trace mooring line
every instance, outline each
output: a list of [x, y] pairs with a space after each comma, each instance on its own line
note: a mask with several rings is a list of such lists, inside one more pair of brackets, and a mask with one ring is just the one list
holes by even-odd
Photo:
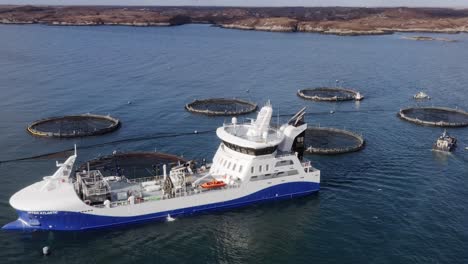
[[[194, 132], [176, 133], [170, 134], [142, 136], [140, 137], [129, 138], [111, 141], [102, 143], [82, 146], [77, 149], [89, 149], [109, 145], [127, 142], [143, 141], [145, 140], [165, 138], [170, 138], [191, 135], [206, 134], [215, 132], [215, 130], [195, 131]], [[73, 151], [73, 148], [64, 150], [36, 155], [32, 156], [0, 161], [0, 164], [20, 161], [24, 161], [28, 160], [37, 159], [49, 156]]]
[[[306, 116], [315, 115], [323, 115], [327, 114], [328, 115], [334, 113], [358, 113], [377, 112], [394, 112], [394, 110], [378, 109], [371, 109], [367, 110], [333, 110], [321, 112], [306, 112], [305, 114]], [[279, 116], [283, 117], [286, 116], [291, 116], [295, 114], [280, 114]]]
[[[89, 149], [109, 145], [127, 142], [131, 142], [148, 140], [152, 139], [167, 138], [185, 136], [191, 135], [212, 133], [217, 130], [213, 130], [197, 131], [196, 130], [192, 132], [178, 133], [173, 133], [144, 136], [117, 140], [96, 144], [84, 146], [79, 147], [78, 149]], [[47, 153], [26, 157], [12, 159], [6, 160], [0, 160], [0, 164], [20, 161], [24, 161], [42, 158], [45, 157], [73, 151], [73, 147], [69, 149]], [[392, 110], [378, 109], [372, 109], [368, 110], [337, 110], [332, 113], [343, 113], [366, 112], [387, 112]], [[305, 115], [330, 114], [330, 112], [310, 112]], [[286, 116], [293, 116], [294, 113], [290, 114], [280, 114], [279, 116], [285, 117]]]

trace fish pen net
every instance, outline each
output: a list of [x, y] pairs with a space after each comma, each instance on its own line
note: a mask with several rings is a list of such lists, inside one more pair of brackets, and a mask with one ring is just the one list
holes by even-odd
[[36, 121], [32, 123], [27, 127], [27, 131], [33, 135], [43, 137], [55, 137], [64, 138], [79, 137], [99, 135], [111, 132], [117, 130], [121, 124], [119, 120], [110, 116], [87, 114], [75, 115], [48, 118]]
[[442, 107], [416, 107], [414, 108], [409, 108], [403, 109], [399, 111], [398, 115], [401, 119], [418, 124], [423, 125], [437, 126], [446, 127], [459, 127], [468, 126], [468, 112], [461, 110]]
[[252, 102], [240, 99], [214, 98], [209, 99], [205, 99], [195, 100], [193, 102], [186, 104], [185, 109], [191, 112], [208, 115], [219, 115], [223, 116], [234, 115], [247, 114], [253, 112], [257, 109], [257, 104]]
[[305, 99], [319, 101], [342, 101], [355, 100], [358, 94], [358, 92], [348, 89], [339, 88], [323, 87], [316, 88], [312, 88], [299, 90], [297, 93], [298, 96]]
[[305, 133], [305, 153], [312, 154], [323, 154], [328, 155], [345, 153], [357, 151], [363, 148], [365, 142], [362, 136], [350, 131], [332, 128], [318, 127], [313, 127], [307, 129]]
[[163, 165], [167, 165], [167, 173], [169, 173], [170, 168], [186, 162], [183, 158], [169, 154], [154, 152], [129, 152], [125, 153], [117, 153], [110, 155], [97, 158], [84, 163], [79, 166], [78, 170], [81, 171], [87, 170], [88, 162], [90, 170], [99, 170], [105, 176], [121, 176], [123, 175], [130, 179], [135, 178], [159, 176], [163, 174]]

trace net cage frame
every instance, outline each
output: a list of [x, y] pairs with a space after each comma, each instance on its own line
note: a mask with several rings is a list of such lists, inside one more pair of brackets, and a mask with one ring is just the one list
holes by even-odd
[[[464, 127], [468, 126], [468, 112], [464, 111], [464, 110], [445, 107], [408, 107], [400, 110], [396, 115], [401, 119], [413, 123], [421, 125], [433, 126], [442, 127]], [[441, 120], [436, 122], [437, 121], [432, 121], [422, 120], [416, 117], [412, 117], [408, 116], [408, 111], [416, 110], [414, 109], [421, 110], [426, 110], [430, 111], [431, 110], [444, 111], [448, 113], [455, 113], [463, 115], [467, 117], [467, 122], [450, 122]]]
[[[72, 115], [50, 117], [38, 120], [33, 122], [27, 126], [27, 131], [34, 136], [41, 137], [71, 138], [93, 136], [105, 134], [115, 131], [121, 127], [121, 122], [120, 120], [109, 115], [101, 115], [86, 113], [88, 114]], [[60, 131], [58, 132], [44, 131], [34, 128], [40, 125], [46, 123], [69, 119], [89, 119], [89, 118], [97, 120], [104, 120], [111, 123], [111, 125], [97, 130], [91, 131], [74, 131], [70, 133], [64, 133]]]
[[[258, 106], [256, 103], [242, 99], [234, 98], [210, 98], [206, 99], [197, 99], [185, 105], [185, 109], [190, 112], [194, 113], [207, 115], [214, 116], [223, 116], [242, 115], [251, 113], [257, 110]], [[216, 111], [207, 109], [203, 110], [194, 108], [195, 104], [216, 103], [219, 102], [241, 104], [249, 106], [247, 110], [239, 111]]]
[[[161, 152], [139, 151], [131, 151], [129, 152], [118, 152], [114, 154], [106, 155], [95, 158], [90, 160], [84, 161], [78, 166], [76, 170], [79, 171], [87, 170], [88, 164], [91, 170], [100, 170], [103, 174], [107, 174], [103, 167], [107, 167], [109, 165], [115, 165], [126, 168], [126, 167], [148, 169], [141, 164], [137, 164], [133, 165], [124, 164], [118, 165], [114, 159], [139, 159], [140, 161], [145, 158], [149, 160], [151, 158], [165, 160], [168, 162], [159, 162], [150, 165], [159, 165], [161, 170], [159, 174], [154, 176], [161, 176], [163, 172], [162, 167], [164, 164], [168, 166], [167, 173], [169, 173], [170, 168], [174, 165], [184, 164], [188, 162], [188, 160], [182, 157], [171, 154]], [[110, 176], [116, 176], [115, 174]]]
[[[320, 101], [333, 101], [331, 102], [340, 101], [349, 101], [356, 100], [356, 97], [358, 93], [357, 91], [351, 89], [334, 87], [318, 87], [314, 88], [309, 88], [301, 89], [297, 91], [297, 95], [302, 98], [307, 100]], [[321, 96], [316, 96], [318, 95], [310, 96], [303, 93], [307, 91], [328, 92], [337, 92], [346, 93], [351, 95], [350, 97], [336, 96], [329, 97]]]
[[347, 130], [328, 127], [309, 127], [305, 130], [307, 134], [307, 130], [323, 131], [332, 132], [336, 134], [340, 134], [352, 137], [357, 140], [358, 144], [352, 146], [340, 148], [323, 148], [313, 147], [305, 145], [304, 153], [307, 154], [335, 155], [349, 153], [358, 151], [363, 149], [365, 145], [365, 140], [363, 136], [351, 131]]

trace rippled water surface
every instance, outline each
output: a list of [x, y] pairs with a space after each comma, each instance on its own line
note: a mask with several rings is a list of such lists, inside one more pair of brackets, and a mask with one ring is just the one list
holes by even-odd
[[[363, 134], [367, 141], [366, 148], [359, 152], [336, 156], [309, 156], [315, 166], [322, 170], [322, 188], [319, 194], [294, 200], [260, 205], [224, 212], [178, 219], [169, 223], [152, 223], [111, 230], [83, 232], [0, 232], [0, 263], [146, 263], [150, 262], [241, 263], [468, 263], [468, 150], [468, 128], [450, 129], [450, 133], [458, 138], [460, 147], [451, 155], [430, 152], [430, 147], [443, 129], [418, 126], [396, 118], [399, 108], [416, 105], [411, 96], [423, 89], [434, 99], [421, 104], [468, 108], [468, 34], [443, 36], [461, 40], [457, 42], [421, 42], [401, 39], [402, 35], [345, 37], [311, 34], [294, 34], [228, 30], [202, 25], [191, 25], [167, 28], [10, 26], [0, 26], [0, 161], [69, 149], [76, 142], [80, 148], [78, 163], [117, 151], [160, 151], [191, 158], [211, 158], [219, 142], [213, 132], [225, 119], [191, 114], [184, 110], [184, 104], [203, 97], [239, 97], [263, 104], [268, 98], [283, 118], [304, 106], [308, 106], [307, 120], [310, 124], [350, 129]], [[88, 113], [112, 114], [122, 120], [123, 126], [119, 131], [104, 136], [73, 140], [33, 138], [24, 130], [29, 122], [43, 117]], [[53, 172], [57, 155], [52, 158], [0, 164], [0, 225], [17, 218], [7, 201], [14, 192]], [[306, 87], [334, 85], [337, 79], [367, 96], [362, 102], [322, 103], [302, 100], [296, 96], [297, 90]], [[39, 252], [44, 245], [50, 245], [54, 254], [43, 258]], [[142, 136], [140, 141], [118, 141]], [[94, 145], [118, 140], [114, 144]], [[212, 132], [194, 134], [194, 130]], [[183, 132], [179, 137], [166, 136]]]

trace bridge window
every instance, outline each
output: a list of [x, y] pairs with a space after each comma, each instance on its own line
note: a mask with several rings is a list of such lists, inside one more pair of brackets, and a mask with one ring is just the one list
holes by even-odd
[[252, 165], [251, 170], [252, 175], [254, 172], [254, 167]]
[[275, 177], [280, 177], [285, 176], [285, 172], [283, 171], [284, 172], [279, 172], [275, 174]]
[[269, 165], [267, 163], [265, 170], [266, 171], [270, 170], [269, 169]]
[[291, 165], [293, 164], [293, 161], [291, 160], [281, 160], [283, 161], [278, 161], [275, 166], [276, 167]]
[[239, 168], [239, 173], [241, 173], [243, 168], [243, 166], [241, 164]]
[[262, 165], [260, 165], [259, 168], [259, 172], [262, 172]]
[[242, 147], [231, 143], [225, 142], [223, 141], [224, 146], [225, 146], [232, 150], [245, 154], [257, 156], [271, 154], [275, 152], [277, 148], [277, 146], [268, 147], [261, 149], [257, 149]]
[[232, 170], [235, 171], [237, 164], [234, 163], [233, 166]]

